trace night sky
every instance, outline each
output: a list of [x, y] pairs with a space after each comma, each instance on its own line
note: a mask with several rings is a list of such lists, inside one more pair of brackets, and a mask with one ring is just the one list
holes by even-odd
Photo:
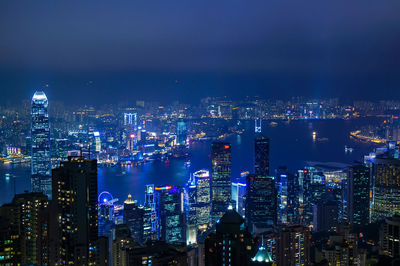
[[51, 100], [64, 100], [71, 103], [115, 103], [123, 100], [152, 99], [164, 102], [176, 99], [188, 102], [197, 102], [200, 97], [208, 96], [229, 95], [235, 99], [248, 95], [259, 95], [264, 97], [285, 98], [300, 95], [322, 97], [334, 96], [343, 99], [400, 99], [400, 1], [243, 1], [238, 0], [222, 1], [140, 1], [0, 1], [0, 88], [2, 95], [0, 102], [29, 99], [36, 89], [49, 84], [45, 90]]

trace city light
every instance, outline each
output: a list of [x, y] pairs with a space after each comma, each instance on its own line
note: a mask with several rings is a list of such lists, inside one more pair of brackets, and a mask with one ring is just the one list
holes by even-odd
[[84, 2], [64, 1], [62, 6], [37, 2], [23, 6], [17, 1], [0, 2], [1, 16], [0, 89], [0, 265], [262, 265], [400, 265], [400, 49], [400, 2], [377, 1], [360, 4], [353, 2], [304, 1], [297, 3], [263, 1], [197, 2], [155, 4], [149, 1], [131, 1], [91, 4]]

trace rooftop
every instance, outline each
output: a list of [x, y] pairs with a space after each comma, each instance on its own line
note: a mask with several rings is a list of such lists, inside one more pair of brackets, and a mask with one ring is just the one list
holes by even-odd
[[32, 101], [47, 101], [47, 97], [45, 93], [42, 91], [36, 91], [33, 96], [32, 99]]

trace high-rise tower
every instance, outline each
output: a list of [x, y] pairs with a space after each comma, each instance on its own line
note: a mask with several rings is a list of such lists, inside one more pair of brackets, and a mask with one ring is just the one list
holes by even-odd
[[[12, 202], [4, 205], [0, 207], [0, 216], [8, 222], [8, 233], [1, 232], [0, 257], [0, 265], [49, 265], [49, 209], [47, 196], [39, 192], [30, 193], [16, 194]], [[15, 235], [6, 241], [3, 237], [10, 233]], [[14, 258], [14, 263], [7, 264], [7, 259]], [[16, 245], [12, 248], [4, 247], [12, 243]], [[10, 251], [11, 255], [7, 255], [8, 251]]]
[[179, 120], [177, 123], [177, 130], [176, 128], [177, 135], [177, 139], [176, 144], [179, 145], [185, 145], [186, 143], [187, 133], [187, 129], [186, 124], [183, 120]]
[[51, 189], [51, 173], [50, 140], [50, 131], [48, 111], [48, 99], [43, 91], [36, 91], [31, 102], [31, 139], [32, 143], [31, 154], [31, 186], [33, 192], [42, 192], [48, 196], [50, 200], [52, 196]]
[[178, 187], [174, 186], [167, 186], [160, 187], [156, 186], [155, 191], [157, 195], [158, 202], [157, 203], [157, 210], [159, 219], [160, 235], [160, 239], [169, 243], [182, 243], [186, 242], [185, 218], [184, 205], [184, 197], [182, 189]]
[[256, 176], [269, 176], [269, 159], [270, 141], [269, 139], [261, 135], [260, 135], [255, 138], [255, 172], [254, 172]]
[[400, 159], [389, 158], [383, 157], [376, 157], [374, 164], [373, 162], [372, 173], [373, 193], [371, 213], [371, 222], [375, 222], [400, 213]]
[[95, 265], [98, 240], [97, 183], [97, 160], [86, 160], [80, 157], [74, 158], [70, 157], [67, 162], [61, 162], [60, 167], [53, 169], [54, 216], [56, 217], [56, 233], [55, 258], [52, 264]]
[[209, 224], [210, 220], [211, 200], [210, 176], [210, 175], [208, 170], [201, 170], [194, 173], [193, 175], [196, 181], [196, 220], [198, 227], [198, 229], [204, 232], [207, 228]]
[[251, 232], [255, 232], [259, 229], [264, 229], [276, 225], [277, 219], [277, 196], [275, 186], [275, 182], [274, 177], [270, 176], [257, 176], [249, 175], [246, 179], [246, 208], [245, 206], [247, 224]]
[[367, 225], [369, 222], [369, 214], [370, 200], [369, 196], [370, 190], [370, 169], [362, 165], [355, 165], [348, 168], [347, 187], [347, 198], [348, 216], [349, 222], [359, 225]]
[[218, 221], [227, 210], [231, 202], [231, 147], [230, 143], [218, 142], [213, 142], [211, 147], [212, 167], [212, 212], [211, 216], [214, 223]]

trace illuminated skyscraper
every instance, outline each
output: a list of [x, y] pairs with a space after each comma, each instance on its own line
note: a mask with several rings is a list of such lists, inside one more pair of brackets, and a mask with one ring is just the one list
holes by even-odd
[[187, 244], [193, 244], [197, 243], [197, 219], [196, 215], [197, 201], [197, 194], [196, 190], [197, 190], [195, 177], [192, 175], [188, 181], [185, 188], [185, 199], [186, 203], [185, 206], [186, 210], [187, 238]]
[[179, 145], [185, 145], [186, 143], [187, 134], [187, 130], [186, 123], [182, 120], [181, 120], [177, 122], [177, 126], [176, 130], [177, 136], [177, 140], [176, 144]]
[[270, 144], [270, 140], [261, 135], [260, 135], [255, 138], [255, 172], [254, 172], [256, 176], [269, 176], [269, 156]]
[[313, 204], [321, 203], [321, 200], [325, 199], [326, 186], [325, 185], [325, 178], [322, 172], [318, 172], [314, 167], [305, 167], [303, 170], [299, 170], [297, 174], [299, 185], [299, 217], [301, 224], [306, 225], [312, 225], [313, 221]]
[[199, 230], [204, 232], [207, 228], [210, 222], [211, 200], [211, 192], [210, 175], [208, 170], [201, 170], [194, 173], [193, 176], [195, 178], [196, 182], [196, 219], [197, 225]]
[[48, 99], [43, 91], [36, 91], [31, 102], [31, 146], [32, 144], [31, 153], [31, 187], [33, 192], [42, 192], [51, 199], [52, 195], [51, 190], [52, 189], [51, 182], [51, 165], [50, 142], [50, 131], [48, 109]]
[[158, 213], [160, 230], [160, 239], [165, 241], [168, 243], [186, 243], [186, 228], [184, 204], [184, 198], [183, 191], [179, 187], [171, 186], [165, 186], [161, 187], [156, 187], [154, 188], [157, 195], [157, 206], [156, 208]]
[[139, 206], [138, 207], [137, 201], [133, 200], [130, 194], [129, 194], [127, 199], [124, 202], [124, 210], [123, 214], [124, 220], [124, 224], [125, 224], [129, 227], [132, 238], [138, 243], [144, 243], [144, 236], [143, 238], [144, 232], [144, 219], [145, 211], [143, 207]]
[[147, 240], [151, 240], [156, 238], [156, 232], [155, 234], [152, 230], [152, 222], [154, 211], [149, 207], [145, 206], [141, 207], [143, 206], [139, 207], [142, 208], [144, 212], [143, 221], [143, 242], [146, 242]]
[[[151, 185], [146, 185], [145, 198], [145, 217], [144, 234], [144, 238], [146, 239], [150, 237], [153, 241], [160, 237], [159, 236], [158, 216], [156, 210], [156, 203], [157, 201], [154, 188], [154, 184], [149, 184]], [[150, 231], [148, 227], [148, 226], [150, 226]]]
[[124, 118], [124, 126], [125, 126], [131, 130], [137, 130], [138, 123], [137, 114], [136, 112], [126, 112], [123, 114]]
[[280, 223], [285, 224], [298, 224], [298, 182], [296, 176], [290, 173], [286, 167], [282, 166], [276, 170], [276, 185], [278, 205], [278, 219]]
[[208, 170], [199, 170], [192, 175], [188, 181], [187, 185], [185, 190], [186, 192], [185, 198], [187, 203], [186, 210], [187, 208], [187, 243], [195, 244], [202, 236], [201, 234], [205, 232], [210, 224], [211, 199], [211, 195], [210, 176]]
[[347, 215], [349, 222], [359, 225], [367, 225], [369, 222], [369, 214], [370, 200], [369, 196], [370, 186], [370, 169], [362, 165], [356, 165], [348, 168], [347, 185]]
[[211, 214], [213, 223], [217, 222], [222, 216], [226, 211], [231, 203], [231, 147], [230, 143], [218, 142], [213, 142], [211, 145], [212, 173], [211, 172], [212, 179], [212, 189], [211, 187], [212, 195], [212, 212]]
[[394, 215], [400, 213], [400, 159], [378, 157], [373, 164], [372, 172], [373, 184], [373, 199], [371, 213], [371, 221], [375, 222]]
[[277, 199], [275, 187], [275, 182], [274, 177], [268, 176], [259, 176], [249, 175], [246, 179], [246, 219], [248, 227], [251, 232], [254, 232], [258, 229], [264, 229], [276, 225], [277, 219]]
[[100, 132], [97, 131], [93, 132], [94, 139], [95, 149], [95, 150], [97, 153], [101, 151], [101, 143]]
[[244, 183], [236, 182], [232, 182], [232, 200], [235, 204], [234, 208], [240, 215], [244, 216], [246, 214], [244, 213], [245, 207], [246, 187], [246, 184]]
[[65, 162], [61, 162], [60, 167], [53, 169], [52, 179], [55, 209], [54, 215], [57, 220], [56, 238], [54, 247], [56, 250], [54, 260], [51, 265], [60, 264], [91, 265], [96, 265], [96, 255], [98, 236], [98, 218], [97, 205], [98, 201], [97, 186], [97, 160], [86, 160], [80, 157], [74, 158], [70, 158]]

